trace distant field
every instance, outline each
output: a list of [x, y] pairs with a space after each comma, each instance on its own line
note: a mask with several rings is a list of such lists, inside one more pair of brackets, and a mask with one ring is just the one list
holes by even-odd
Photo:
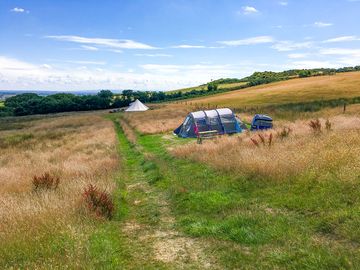
[[303, 102], [326, 99], [327, 100], [341, 98], [346, 98], [360, 96], [360, 72], [353, 72], [349, 73], [344, 73], [333, 76], [326, 76], [296, 79], [268, 84], [230, 92], [191, 100], [197, 103], [224, 106], [234, 108], [240, 108], [246, 106], [262, 106], [289, 103]]
[[0, 101], [0, 107], [4, 107], [4, 102], [2, 101]]
[[[195, 87], [183, 88], [181, 89], [173, 90], [166, 92], [168, 94], [177, 92], [181, 91], [183, 93], [189, 92], [193, 90], [199, 91], [200, 90], [207, 90], [207, 86], [206, 84], [204, 85], [197, 86]], [[218, 84], [218, 89], [224, 89], [236, 87], [245, 85], [247, 83], [245, 82], [240, 82], [236, 83], [232, 83], [222, 84]]]

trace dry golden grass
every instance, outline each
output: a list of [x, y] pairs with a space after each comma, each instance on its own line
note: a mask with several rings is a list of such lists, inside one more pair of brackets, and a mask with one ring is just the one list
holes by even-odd
[[128, 140], [133, 144], [135, 144], [137, 140], [137, 137], [135, 132], [133, 128], [129, 125], [127, 121], [120, 118], [119, 121], [119, 122], [124, 133]]
[[192, 109], [188, 106], [173, 103], [169, 104], [152, 107], [152, 109], [144, 112], [139, 112], [125, 113], [124, 117], [129, 124], [134, 128], [140, 132], [144, 134], [153, 134], [166, 132], [172, 130], [176, 128], [182, 123], [186, 116]]
[[[34, 239], [44, 233], [44, 228], [60, 228], [67, 231], [76, 230], [74, 222], [79, 216], [81, 197], [83, 190], [89, 183], [93, 183], [102, 188], [112, 191], [114, 187], [112, 176], [118, 165], [118, 159], [115, 146], [116, 138], [112, 123], [95, 114], [78, 114], [78, 115], [49, 118], [31, 121], [24, 120], [24, 129], [11, 129], [0, 131], [0, 142], [2, 146], [0, 158], [0, 240], [4, 244], [10, 241], [13, 237], [26, 239], [26, 235]], [[47, 172], [60, 178], [60, 183], [58, 189], [33, 193], [32, 180], [33, 176], [40, 175]]]
[[[308, 125], [308, 121], [299, 120], [293, 123], [285, 122], [279, 122], [274, 130], [263, 133], [253, 133], [245, 132], [239, 136], [223, 137], [199, 145], [192, 143], [172, 149], [172, 153], [177, 156], [203, 162], [214, 166], [220, 169], [246, 175], [265, 176], [277, 179], [308, 173], [318, 174], [322, 177], [335, 173], [338, 178], [347, 181], [356, 180], [360, 172], [360, 118], [355, 116], [336, 116], [329, 119], [332, 124], [333, 130], [329, 132], [325, 130], [325, 119], [321, 119], [323, 130], [320, 135], [314, 135]], [[285, 125], [292, 130], [289, 137], [282, 139], [275, 136]], [[274, 137], [272, 146], [263, 146], [258, 134], [262, 134], [268, 141], [271, 132]], [[250, 139], [258, 140], [260, 147], [256, 146]]]
[[360, 72], [353, 72], [351, 73], [343, 73], [332, 76], [326, 76], [296, 79], [274, 83], [267, 85], [263, 85], [216, 95], [200, 98], [192, 99], [193, 102], [231, 107], [232, 108], [238, 108], [258, 106], [264, 106], [273, 104], [290, 103], [303, 102], [315, 100], [345, 98], [360, 96], [360, 90], [359, 86], [360, 82]]

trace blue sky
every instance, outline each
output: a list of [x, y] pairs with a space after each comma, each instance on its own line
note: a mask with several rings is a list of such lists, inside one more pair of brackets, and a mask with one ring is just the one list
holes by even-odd
[[200, 0], [151, 0], [120, 0], [116, 1], [74, 0], [53, 1], [47, 0], [25, 1], [13, 1], [0, 0], [0, 89], [28, 90], [78, 90], [117, 89], [166, 90], [195, 85], [223, 77], [244, 77], [255, 71], [273, 70], [278, 71], [294, 68], [338, 67], [360, 65], [360, 0], [246, 0], [226, 0], [222, 1]]

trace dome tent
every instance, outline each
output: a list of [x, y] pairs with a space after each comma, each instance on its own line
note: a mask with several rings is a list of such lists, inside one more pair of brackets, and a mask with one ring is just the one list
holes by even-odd
[[216, 130], [218, 134], [225, 134], [240, 133], [242, 130], [239, 123], [234, 114], [231, 110], [227, 108], [222, 108], [224, 109], [219, 109], [202, 111], [192, 112], [188, 114], [184, 121], [173, 133], [181, 137], [186, 138], [193, 137], [197, 137], [198, 133], [199, 132]]
[[124, 111], [127, 112], [134, 112], [145, 111], [149, 109], [149, 108], [140, 101], [137, 98], [134, 102], [130, 103], [130, 106]]

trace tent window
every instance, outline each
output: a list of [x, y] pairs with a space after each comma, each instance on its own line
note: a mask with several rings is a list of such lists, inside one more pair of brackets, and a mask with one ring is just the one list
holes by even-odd
[[191, 117], [187, 116], [183, 124], [185, 126], [186, 126], [190, 119], [190, 118]]
[[206, 119], [204, 118], [198, 118], [200, 119], [196, 119], [196, 123], [199, 131], [202, 132], [202, 131], [206, 131], [210, 130], [208, 128], [207, 122], [206, 124]]
[[224, 127], [225, 131], [229, 132], [230, 131], [235, 131], [236, 129], [236, 122], [235, 118], [231, 115], [222, 115], [221, 117], [221, 121]]
[[222, 127], [218, 117], [214, 117], [210, 118], [211, 117], [207, 118], [207, 123], [209, 126], [211, 130], [216, 130], [220, 132], [222, 131]]

